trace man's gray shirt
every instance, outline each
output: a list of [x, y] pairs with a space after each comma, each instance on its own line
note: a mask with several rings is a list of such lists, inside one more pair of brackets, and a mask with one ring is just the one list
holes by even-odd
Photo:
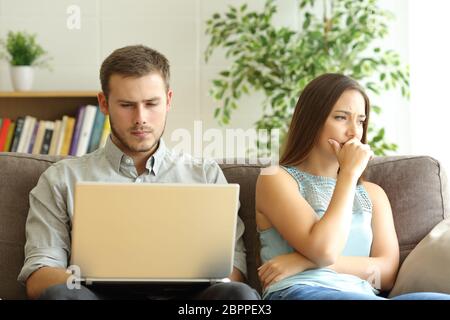
[[[122, 152], [109, 138], [104, 147], [82, 157], [62, 160], [49, 167], [41, 176], [36, 186], [30, 193], [29, 197], [30, 207], [26, 225], [25, 263], [17, 279], [23, 284], [31, 274], [38, 269], [45, 266], [52, 267], [67, 268], [71, 250], [70, 235], [72, 224], [75, 183], [83, 181], [89, 181], [151, 183], [197, 183], [226, 184], [227, 182], [219, 166], [215, 161], [204, 159], [197, 159], [185, 154], [176, 154], [168, 149], [161, 138], [157, 151], [148, 160], [146, 164], [146, 171], [138, 176], [133, 159]], [[238, 216], [237, 225], [234, 264], [245, 276], [247, 272], [245, 251], [242, 236], [244, 232], [244, 224]]]

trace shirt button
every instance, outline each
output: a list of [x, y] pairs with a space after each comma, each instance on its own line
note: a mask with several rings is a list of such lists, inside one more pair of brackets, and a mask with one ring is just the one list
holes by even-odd
[[131, 159], [126, 159], [126, 163], [129, 164], [133, 163], [132, 162]]

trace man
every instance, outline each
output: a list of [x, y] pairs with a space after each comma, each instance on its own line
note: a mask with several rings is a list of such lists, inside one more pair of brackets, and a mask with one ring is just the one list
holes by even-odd
[[[142, 45], [125, 47], [115, 51], [105, 59], [101, 67], [100, 76], [102, 92], [98, 94], [98, 101], [102, 112], [110, 117], [111, 134], [105, 146], [80, 158], [68, 159], [55, 163], [42, 174], [37, 185], [30, 193], [30, 208], [26, 226], [25, 262], [18, 280], [26, 284], [27, 293], [30, 298], [51, 299], [93, 299], [123, 297], [138, 297], [132, 287], [106, 288], [89, 288], [82, 286], [79, 290], [67, 288], [66, 282], [70, 274], [66, 272], [71, 247], [70, 240], [71, 219], [73, 214], [73, 199], [75, 183], [79, 181], [96, 181], [154, 183], [176, 182], [193, 183], [226, 183], [225, 177], [216, 162], [205, 160], [201, 161], [185, 155], [176, 155], [166, 148], [162, 138], [173, 93], [169, 85], [170, 71], [168, 60], [158, 52]], [[238, 218], [235, 257], [233, 271], [229, 277], [233, 282], [213, 285], [206, 289], [193, 292], [194, 297], [208, 299], [259, 299], [258, 293], [242, 282], [246, 273], [245, 254], [242, 237], [244, 229], [242, 221]]]

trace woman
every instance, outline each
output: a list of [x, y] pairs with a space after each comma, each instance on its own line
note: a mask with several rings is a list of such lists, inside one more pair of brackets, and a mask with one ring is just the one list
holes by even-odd
[[[377, 185], [363, 180], [362, 175], [373, 154], [366, 142], [370, 106], [368, 97], [358, 83], [348, 77], [338, 74], [325, 74], [315, 79], [306, 86], [297, 103], [290, 127], [285, 150], [280, 159], [280, 167], [262, 173], [258, 178], [256, 189], [256, 219], [261, 242], [261, 256], [263, 264], [259, 269], [259, 276], [264, 290], [263, 299], [385, 299], [377, 295], [382, 291], [389, 291], [394, 284], [399, 265], [399, 249], [389, 201], [384, 191]], [[434, 293], [414, 293], [398, 296], [393, 299], [449, 299], [449, 295]]]

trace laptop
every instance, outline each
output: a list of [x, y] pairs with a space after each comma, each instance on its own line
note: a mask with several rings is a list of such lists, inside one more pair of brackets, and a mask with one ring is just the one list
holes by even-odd
[[80, 280], [86, 284], [127, 282], [128, 283], [206, 282], [211, 283], [225, 281], [232, 270], [233, 263], [239, 192], [239, 184], [175, 184], [82, 182], [75, 186], [74, 213], [72, 224], [72, 243], [70, 264], [78, 270]]

